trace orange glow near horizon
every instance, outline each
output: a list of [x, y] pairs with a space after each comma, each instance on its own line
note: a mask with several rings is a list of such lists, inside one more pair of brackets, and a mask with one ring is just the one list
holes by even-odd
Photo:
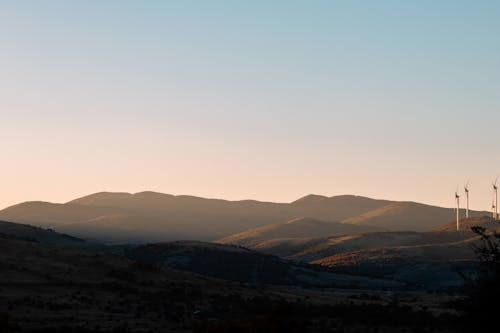
[[500, 172], [500, 154], [493, 153], [500, 141], [498, 127], [500, 120], [500, 46], [492, 42], [500, 28], [500, 4], [451, 6], [447, 1], [430, 6], [413, 2], [365, 4], [327, 2], [287, 5], [260, 1], [237, 4], [232, 2], [156, 2], [140, 6], [129, 2], [68, 2], [0, 4], [1, 73], [0, 88], [0, 146], [3, 158], [0, 170], [0, 208], [28, 200], [63, 202], [99, 191], [153, 191], [218, 198], [289, 202], [311, 193], [330, 196], [348, 194], [453, 207], [455, 187], [471, 179], [471, 209], [491, 210], [491, 183]]

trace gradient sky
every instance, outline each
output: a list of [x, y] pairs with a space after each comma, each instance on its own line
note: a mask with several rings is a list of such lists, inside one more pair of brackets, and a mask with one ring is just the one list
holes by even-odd
[[1, 0], [0, 5], [0, 143], [2, 158], [0, 169], [0, 208], [29, 199], [62, 202], [101, 190], [135, 192], [147, 190], [221, 198], [290, 201], [309, 193], [329, 195], [351, 194], [452, 206], [455, 187], [471, 179], [472, 208], [489, 209], [491, 205], [491, 182], [500, 172], [500, 2], [471, 0], [367, 1], [123, 1], [18, 1]]

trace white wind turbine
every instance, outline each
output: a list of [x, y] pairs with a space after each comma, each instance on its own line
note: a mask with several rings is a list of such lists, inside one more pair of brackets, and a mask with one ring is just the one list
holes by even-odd
[[469, 215], [469, 192], [470, 190], [469, 185], [469, 181], [467, 181], [467, 183], [464, 187], [466, 198], [466, 223], [468, 223]]
[[457, 231], [459, 231], [459, 227], [460, 211], [460, 196], [458, 192], [458, 186], [457, 189], [455, 193], [456, 205], [457, 203], [456, 212], [456, 225]]
[[497, 220], [498, 218], [498, 185], [497, 187], [498, 176], [495, 181], [492, 185], [493, 185], [493, 196], [494, 194], [493, 200], [492, 211], [493, 219]]

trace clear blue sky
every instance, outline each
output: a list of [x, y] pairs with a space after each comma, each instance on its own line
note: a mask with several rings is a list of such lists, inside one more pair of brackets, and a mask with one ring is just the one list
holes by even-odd
[[4, 1], [0, 1], [0, 133], [2, 154], [0, 207], [27, 200], [63, 201], [95, 191], [133, 191], [147, 190], [233, 199], [251, 198], [286, 202], [309, 193], [330, 195], [350, 193], [391, 199], [410, 200], [452, 206], [455, 187], [471, 178], [474, 209], [489, 209], [491, 202], [490, 182], [500, 173], [499, 137], [500, 109], [500, 1], [120, 1]]

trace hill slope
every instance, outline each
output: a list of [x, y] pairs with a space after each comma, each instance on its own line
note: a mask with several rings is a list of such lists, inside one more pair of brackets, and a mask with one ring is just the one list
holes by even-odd
[[[479, 226], [491, 230], [496, 230], [500, 228], [500, 224], [499, 221], [495, 221], [491, 216], [475, 216], [468, 219], [462, 219], [459, 223], [459, 227], [461, 231], [469, 231], [470, 233], [470, 228], [474, 226]], [[456, 221], [448, 223], [435, 228], [435, 231], [456, 231]]]
[[319, 269], [311, 265], [302, 265], [270, 255], [266, 255], [243, 248], [219, 244], [189, 241], [179, 241], [177, 242], [161, 243], [133, 246], [129, 246], [119, 249], [127, 257], [134, 260], [167, 268], [173, 268], [226, 280], [258, 284], [296, 285], [305, 286], [317, 286], [358, 287], [375, 289], [384, 288], [395, 288], [402, 287], [402, 283], [373, 279], [367, 277], [339, 274]]
[[[94, 252], [54, 247], [5, 235], [0, 235], [0, 315], [0, 332], [166, 332], [237, 332], [242, 330], [250, 332], [306, 332], [317, 333], [337, 330], [354, 331], [371, 330], [375, 327], [393, 332], [404, 332], [422, 322], [431, 327], [443, 321], [435, 321], [432, 313], [415, 313], [409, 309], [427, 306], [437, 313], [450, 310], [442, 305], [444, 295], [430, 299], [426, 294], [416, 299], [415, 293], [398, 294], [399, 307], [393, 306], [394, 292], [323, 289], [319, 290], [277, 286], [253, 286], [204, 277], [194, 274], [142, 264], [124, 257]], [[401, 319], [394, 323], [390, 320], [396, 312]], [[360, 325], [359, 318], [367, 318]], [[442, 330], [427, 330], [434, 333]]]
[[307, 238], [316, 238], [328, 235], [332, 236], [337, 235], [375, 231], [379, 231], [382, 229], [376, 227], [364, 226], [322, 221], [310, 218], [297, 218], [283, 223], [273, 224], [260, 227], [241, 232], [230, 236], [223, 239], [217, 242], [224, 244], [236, 244], [247, 247], [254, 247], [263, 242], [270, 240], [285, 240]]
[[88, 242], [82, 239], [65, 234], [58, 233], [50, 229], [46, 229], [39, 227], [23, 224], [1, 221], [0, 222], [0, 235], [9, 236], [19, 239], [55, 246], [84, 249], [100, 249], [104, 247], [99, 244]]
[[[104, 192], [91, 195], [63, 204], [56, 204], [40, 202], [28, 202], [13, 206], [0, 211], [0, 219], [16, 222], [48, 227], [80, 237], [97, 239], [101, 241], [122, 242], [152, 242], [187, 239], [210, 241], [223, 238], [242, 231], [306, 216], [311, 218], [328, 222], [342, 222], [346, 224], [367, 225], [371, 227], [393, 230], [430, 230], [452, 219], [453, 213], [450, 209], [407, 203], [394, 202], [349, 195], [330, 197], [310, 195], [290, 203], [276, 203], [247, 200], [233, 201], [200, 198], [191, 196], [177, 196], [153, 192], [127, 193], [111, 193]], [[306, 231], [303, 236], [313, 232], [314, 228]]]
[[27, 244], [38, 244], [42, 250], [47, 246], [56, 251], [71, 253], [84, 250], [88, 253], [98, 253], [103, 256], [116, 255], [138, 262], [159, 267], [187, 271], [224, 280], [261, 284], [297, 285], [304, 286], [312, 285], [317, 286], [359, 286], [370, 288], [398, 287], [398, 283], [361, 277], [347, 276], [326, 271], [310, 265], [302, 265], [270, 255], [264, 254], [240, 247], [195, 241], [182, 241], [141, 245], [130, 244], [110, 246], [87, 242], [81, 239], [38, 227], [8, 222], [0, 222], [0, 236], [15, 241], [27, 241]]
[[100, 216], [108, 216], [121, 213], [121, 210], [113, 207], [90, 206], [74, 204], [59, 204], [36, 201], [34, 202], [26, 202], [12, 206], [0, 211], [0, 219], [2, 220], [35, 225], [43, 227], [56, 227], [71, 223], [87, 221]]
[[[433, 289], [442, 287], [459, 286], [464, 282], [462, 274], [468, 274], [474, 267], [474, 263], [477, 257], [472, 245], [479, 241], [479, 237], [471, 231], [456, 232], [454, 223], [438, 228], [445, 231], [419, 232], [406, 231], [390, 232], [376, 232], [342, 235], [318, 238], [273, 238], [247, 243], [250, 248], [265, 253], [272, 254], [297, 261], [321, 265], [331, 268], [340, 273], [367, 276], [386, 279], [393, 279]], [[490, 218], [473, 218], [470, 223], [487, 227], [495, 226]], [[238, 243], [236, 239], [232, 239], [233, 243]]]
[[[449, 209], [431, 206], [410, 202], [395, 202], [362, 214], [342, 220], [343, 223], [373, 226], [383, 226], [392, 230], [404, 230], [410, 225], [412, 231], [428, 231], [448, 221], [453, 220], [454, 209]], [[471, 212], [472, 216], [482, 215], [485, 213], [479, 212]]]

